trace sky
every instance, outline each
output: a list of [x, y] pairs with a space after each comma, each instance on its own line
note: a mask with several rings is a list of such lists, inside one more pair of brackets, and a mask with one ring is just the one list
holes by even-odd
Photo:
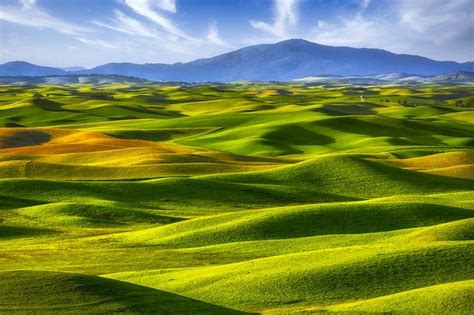
[[37, 64], [57, 67], [78, 66], [91, 67], [111, 62], [158, 63], [184, 62], [209, 57], [254, 44], [272, 43], [291, 38], [300, 38], [326, 45], [377, 48], [385, 49], [397, 53], [416, 54], [439, 60], [474, 61], [474, 0], [138, 0], [0, 0], [0, 63], [17, 60], [21, 60]]

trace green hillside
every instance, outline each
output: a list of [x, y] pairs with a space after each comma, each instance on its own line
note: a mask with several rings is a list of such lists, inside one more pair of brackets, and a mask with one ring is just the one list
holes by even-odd
[[92, 314], [103, 313], [122, 313], [137, 314], [150, 313], [185, 314], [245, 314], [243, 313], [173, 294], [137, 285], [81, 274], [46, 271], [14, 271], [0, 273], [1, 276], [0, 312], [9, 312], [53, 314], [76, 313]]
[[162, 84], [145, 82], [132, 84], [0, 85], [0, 313], [37, 314], [85, 313], [90, 314], [130, 313], [143, 314], [271, 314], [368, 313], [471, 314], [474, 309], [474, 107], [458, 107], [456, 101], [474, 102], [472, 85], [356, 86], [341, 84]]

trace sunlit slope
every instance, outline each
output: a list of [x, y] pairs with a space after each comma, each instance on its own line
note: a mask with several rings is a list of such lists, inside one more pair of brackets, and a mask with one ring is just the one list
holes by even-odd
[[41, 205], [15, 209], [14, 213], [25, 223], [48, 227], [93, 227], [122, 226], [136, 224], [168, 224], [182, 220], [181, 219], [149, 212], [137, 210], [129, 207], [117, 205], [113, 206], [107, 206], [95, 204], [59, 202], [55, 203], [49, 203]]
[[[55, 221], [48, 218], [40, 223], [49, 224], [49, 230], [25, 229], [29, 233], [7, 235], [6, 242], [0, 242], [0, 248], [7, 259], [0, 261], [0, 267], [7, 270], [28, 269], [49, 269], [96, 274], [151, 270], [159, 268], [177, 268], [225, 264], [266, 257], [353, 246], [376, 246], [381, 254], [386, 246], [424, 245], [434, 242], [459, 242], [473, 240], [473, 218], [448, 222], [430, 226], [380, 232], [350, 234], [329, 234], [303, 237], [260, 239], [253, 241], [233, 241], [229, 243], [213, 240], [220, 244], [195, 247], [172, 246], [161, 243], [154, 237], [157, 233], [142, 221], [138, 224], [118, 226], [110, 223], [98, 225], [72, 225], [70, 221]], [[120, 233], [134, 228], [137, 233], [135, 238], [132, 232]], [[31, 224], [30, 220], [22, 224]], [[113, 234], [105, 237], [104, 233]], [[9, 227], [2, 225], [7, 231]], [[141, 233], [145, 229], [149, 233]], [[185, 246], [194, 245], [190, 242]], [[24, 259], [26, 254], [30, 259]], [[147, 234], [148, 239], [142, 238]], [[178, 231], [175, 236], [180, 236]], [[285, 234], [283, 230], [281, 237]]]
[[113, 275], [111, 277], [166, 290], [223, 305], [239, 308], [265, 308], [295, 304], [325, 304], [357, 299], [367, 299], [432, 285], [469, 279], [472, 274], [472, 266], [471, 262], [474, 257], [474, 247], [472, 243], [453, 243], [440, 244], [378, 247], [352, 247], [324, 250], [264, 258], [235, 264], [178, 270], [137, 272]]
[[133, 314], [153, 313], [182, 314], [243, 314], [239, 312], [166, 292], [118, 281], [80, 274], [45, 271], [13, 271], [9, 272], [0, 272], [0, 312], [53, 314], [77, 313], [86, 314], [126, 313]]
[[293, 238], [322, 235], [369, 233], [428, 226], [474, 217], [474, 210], [450, 207], [426, 203], [403, 202], [346, 202], [307, 206], [276, 208], [262, 210], [242, 211], [237, 213], [201, 218], [152, 229], [147, 229], [136, 232], [122, 233], [112, 236], [111, 240], [123, 244], [136, 245], [140, 244], [161, 245], [175, 247], [192, 247], [233, 242]]
[[244, 207], [264, 207], [312, 202], [351, 200], [404, 194], [437, 193], [459, 191], [472, 191], [474, 184], [472, 180], [447, 177], [417, 172], [383, 164], [355, 156], [326, 156], [303, 162], [290, 166], [268, 171], [242, 173], [231, 175], [219, 175], [203, 177], [168, 179], [126, 183], [121, 182], [113, 183], [90, 182], [72, 183], [48, 181], [5, 180], [0, 182], [1, 191], [3, 196], [31, 199], [44, 202], [72, 202], [101, 199], [135, 203], [142, 206], [162, 208], [166, 204], [186, 204], [193, 207], [208, 207], [211, 203], [215, 209], [222, 208], [232, 209]]
[[[470, 280], [426, 287], [422, 288], [362, 301], [342, 304], [325, 307], [318, 307], [295, 311], [295, 313], [314, 314], [328, 313], [347, 314], [361, 313], [365, 314], [370, 313], [411, 313], [416, 310], [416, 314], [472, 314], [474, 311], [474, 281]], [[268, 312], [268, 314], [275, 314], [279, 312], [277, 310]]]
[[267, 171], [227, 175], [209, 176], [204, 178], [219, 180], [226, 182], [236, 182], [249, 184], [290, 185], [308, 187], [316, 191], [363, 198], [369, 198], [392, 195], [463, 190], [472, 190], [474, 184], [472, 180], [452, 178], [406, 170], [373, 161], [354, 155], [326, 155], [289, 166]]
[[0, 175], [4, 178], [41, 178], [75, 180], [137, 179], [178, 175], [190, 175], [233, 172], [270, 168], [282, 163], [274, 159], [254, 158], [254, 159], [190, 148], [170, 143], [160, 143], [142, 140], [124, 139], [117, 139], [97, 132], [62, 129], [25, 129], [7, 128], [0, 130], [0, 144], [3, 148], [0, 153]]
[[[387, 117], [382, 115], [330, 116], [309, 111], [302, 111], [280, 120], [279, 114], [267, 114], [254, 124], [244, 123], [238, 126], [225, 128], [219, 131], [186, 139], [180, 140], [181, 143], [238, 153], [257, 155], [295, 155], [307, 153], [330, 152], [344, 150], [351, 150], [365, 148], [368, 153], [367, 147], [385, 147], [389, 149], [401, 146], [469, 145], [473, 140], [474, 127], [470, 126], [464, 126], [448, 121], [434, 121]], [[241, 114], [240, 121], [246, 121], [246, 117]], [[255, 117], [250, 118], [255, 121]]]
[[[474, 130], [469, 120], [473, 110], [453, 106], [457, 99], [466, 103], [473, 100], [469, 86], [383, 87], [377, 86], [355, 87], [346, 85], [336, 86], [316, 86], [273, 84], [262, 85], [164, 86], [150, 84], [124, 85], [106, 85], [79, 84], [67, 86], [41, 85], [33, 88], [9, 87], [0, 87], [5, 93], [0, 99], [0, 122], [5, 126], [65, 126], [72, 128], [89, 128], [120, 137], [160, 141], [165, 140], [175, 140], [185, 144], [238, 154], [266, 156], [299, 155], [346, 150], [385, 151], [401, 146], [471, 146], [474, 142], [472, 135]], [[362, 94], [365, 102], [359, 101]]]
[[464, 178], [474, 179], [474, 151], [463, 151], [461, 152], [449, 152], [414, 158], [404, 159], [393, 159], [379, 160], [382, 162], [392, 165], [398, 166], [407, 169], [423, 171], [428, 173], [446, 176]]
[[474, 190], [474, 181], [467, 179], [455, 178], [418, 172], [367, 160], [360, 156], [344, 155], [331, 155], [313, 159], [293, 165], [265, 171], [234, 174], [186, 178], [174, 178], [135, 182], [73, 182], [69, 183], [55, 181], [11, 179], [0, 181], [1, 196], [36, 200], [42, 202], [80, 202], [95, 203], [99, 200], [118, 201], [144, 207], [171, 209], [183, 206], [189, 208], [203, 209], [207, 211], [220, 210], [233, 211], [243, 208], [261, 208], [274, 206], [333, 201], [341, 201], [398, 195], [405, 195], [444, 193], [470, 191]]
[[95, 84], [0, 86], [0, 313], [116, 313], [217, 314], [236, 313], [232, 310], [273, 314], [334, 312], [361, 313], [394, 312], [471, 313], [474, 248], [474, 195], [473, 160], [474, 128], [470, 104], [474, 104], [472, 85], [384, 85], [244, 83], [230, 84]]

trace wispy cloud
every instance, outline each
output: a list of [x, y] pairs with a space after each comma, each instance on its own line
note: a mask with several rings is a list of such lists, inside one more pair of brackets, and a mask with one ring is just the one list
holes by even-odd
[[286, 38], [290, 36], [290, 29], [294, 27], [297, 23], [299, 19], [298, 8], [299, 0], [274, 0], [273, 8], [274, 10], [273, 24], [261, 21], [257, 21], [251, 20], [250, 25], [256, 29], [267, 32], [278, 38]]
[[[400, 19], [400, 24], [420, 34], [425, 34], [433, 39], [447, 39], [450, 37], [468, 35], [473, 36], [474, 13], [472, 0], [453, 0], [449, 1], [435, 0], [422, 1], [414, 3], [413, 1], [401, 0], [396, 8], [398, 14]], [[473, 39], [471, 36], [471, 44]]]
[[[219, 49], [232, 47], [227, 42], [220, 37], [217, 22], [213, 21], [209, 26], [207, 32], [202, 39], [192, 37], [176, 27], [172, 19], [164, 16], [167, 13], [177, 13], [176, 5], [175, 1], [170, 0], [153, 2], [145, 0], [124, 0], [121, 2], [127, 6], [120, 9], [115, 9], [113, 17], [105, 20], [95, 20], [91, 21], [92, 24], [130, 36], [126, 40], [128, 47], [134, 46], [133, 50], [140, 46], [153, 47], [153, 51], [157, 50], [181, 56], [186, 59], [199, 56], [197, 52], [202, 50], [204, 45], [210, 51], [221, 51]], [[143, 41], [150, 38], [154, 41]], [[102, 44], [99, 41], [95, 44]], [[128, 11], [133, 11], [129, 13], [124, 13]], [[88, 41], [92, 44], [94, 41]]]
[[371, 0], [360, 0], [360, 9], [359, 13], [362, 13], [367, 9], [370, 4]]
[[103, 27], [122, 33], [135, 36], [140, 36], [150, 38], [157, 38], [158, 34], [155, 30], [146, 26], [142, 23], [136, 19], [132, 18], [119, 10], [115, 10], [115, 19], [112, 23], [108, 23], [99, 21], [93, 21], [92, 23], [99, 26]]
[[[367, 45], [367, 41], [374, 41], [379, 40], [378, 35], [383, 34], [384, 28], [376, 25], [376, 21], [365, 18], [364, 14], [370, 4], [371, 0], [358, 0], [359, 7], [349, 16], [341, 16], [329, 22], [325, 21], [319, 21], [315, 30], [316, 37], [312, 39], [322, 44], [337, 45], [362, 46]], [[369, 48], [374, 46], [365, 46]]]
[[190, 40], [194, 40], [189, 36], [182, 30], [175, 25], [172, 20], [163, 15], [160, 11], [164, 11], [170, 13], [176, 13], [176, 5], [175, 1], [171, 0], [162, 0], [158, 1], [144, 0], [124, 0], [124, 3], [130, 8], [138, 14], [142, 16], [147, 18], [158, 26], [163, 30], [175, 36]]
[[19, 0], [19, 6], [9, 5], [0, 5], [0, 20], [8, 22], [36, 28], [43, 29], [50, 29], [73, 37], [74, 39], [91, 46], [113, 49], [117, 49], [117, 46], [101, 39], [90, 37], [94, 30], [88, 27], [77, 25], [55, 17], [45, 10], [37, 5], [37, 0]]
[[57, 18], [49, 14], [48, 12], [41, 8], [36, 4], [36, 0], [20, 0], [19, 6], [11, 5], [0, 5], [0, 20], [8, 22], [32, 27], [53, 29], [59, 32], [70, 35], [77, 35], [85, 33], [89, 31], [89, 29], [85, 27], [79, 26]]
[[220, 37], [218, 28], [217, 23], [218, 22], [214, 21], [209, 25], [209, 28], [207, 36], [208, 41], [215, 45], [224, 47], [229, 48], [232, 46]]
[[163, 10], [173, 13], [176, 13], [176, 1], [174, 0], [156, 0], [154, 1], [155, 5], [156, 5]]
[[98, 39], [94, 39], [83, 37], [75, 37], [77, 40], [88, 45], [92, 46], [105, 48], [116, 49], [119, 47], [106, 41]]
[[382, 48], [396, 52], [418, 54], [438, 59], [464, 59], [468, 56], [470, 60], [474, 59], [474, 49], [471, 42], [474, 37], [474, 14], [472, 10], [472, 0], [454, 0], [450, 1], [438, 0], [426, 0], [422, 1], [404, 0], [389, 3], [384, 9], [383, 14], [379, 12], [373, 15], [367, 14], [366, 9], [371, 5], [370, 1], [361, 0], [359, 9], [350, 15], [336, 17], [332, 19], [319, 21], [310, 40], [330, 45], [348, 45], [358, 47], [369, 47]]

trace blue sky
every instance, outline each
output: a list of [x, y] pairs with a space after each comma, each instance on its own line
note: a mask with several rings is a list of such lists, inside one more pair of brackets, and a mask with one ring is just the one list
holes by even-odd
[[474, 61], [474, 0], [248, 0], [0, 0], [0, 62], [23, 60], [38, 64], [61, 67], [70, 66], [94, 66], [108, 62], [165, 63], [184, 62], [204, 57], [208, 57], [253, 44], [277, 42], [288, 38], [301, 38], [327, 45], [380, 48], [399, 53], [418, 54], [439, 60]]

